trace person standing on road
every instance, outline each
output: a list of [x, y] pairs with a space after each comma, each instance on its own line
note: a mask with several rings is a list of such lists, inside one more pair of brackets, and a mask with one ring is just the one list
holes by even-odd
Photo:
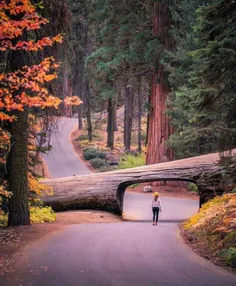
[[152, 203], [153, 219], [153, 225], [157, 225], [159, 213], [159, 211], [162, 211], [160, 197], [159, 199], [159, 195], [156, 191], [154, 194], [153, 200], [152, 198]]

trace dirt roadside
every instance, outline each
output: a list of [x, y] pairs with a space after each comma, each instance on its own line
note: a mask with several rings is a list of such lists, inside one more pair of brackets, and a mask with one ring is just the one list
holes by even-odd
[[55, 235], [69, 225], [87, 223], [109, 223], [120, 222], [121, 218], [106, 212], [98, 211], [70, 211], [66, 212], [57, 213], [57, 218], [56, 222], [52, 223], [36, 224], [29, 226], [24, 226], [8, 228], [0, 228], [0, 276], [2, 276], [10, 273], [14, 270], [13, 266], [27, 249], [32, 247], [39, 242], [49, 238], [51, 235]]

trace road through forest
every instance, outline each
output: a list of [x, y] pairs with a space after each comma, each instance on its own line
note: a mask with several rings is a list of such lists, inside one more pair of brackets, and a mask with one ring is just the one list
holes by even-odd
[[[122, 286], [150, 286], [154, 285], [185, 286], [230, 286], [236, 285], [236, 276], [216, 266], [200, 257], [190, 250], [181, 240], [178, 235], [178, 222], [188, 217], [197, 211], [198, 205], [197, 200], [162, 197], [163, 211], [160, 216], [161, 220], [158, 226], [151, 226], [151, 196], [146, 194], [133, 194], [127, 192], [125, 196], [125, 210], [126, 216], [131, 218], [135, 221], [130, 221], [114, 223], [106, 223], [71, 225], [55, 235], [47, 238], [28, 250], [22, 257], [17, 270], [7, 279], [0, 281], [0, 285], [9, 286]], [[74, 119], [64, 119], [60, 122], [63, 132], [52, 142], [55, 148], [51, 154], [44, 158], [48, 165], [50, 173], [55, 177], [66, 176], [86, 172], [86, 169], [74, 154], [68, 139], [69, 134], [75, 124]], [[74, 158], [80, 162], [75, 163]]]

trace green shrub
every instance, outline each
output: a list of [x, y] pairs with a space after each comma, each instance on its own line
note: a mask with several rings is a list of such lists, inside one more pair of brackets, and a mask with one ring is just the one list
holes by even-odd
[[233, 268], [236, 268], [236, 247], [231, 247], [221, 252], [221, 257], [223, 258], [227, 265]]
[[197, 193], [198, 191], [198, 186], [194, 183], [190, 183], [192, 182], [188, 183], [188, 189], [189, 191]]
[[90, 162], [92, 166], [96, 169], [98, 169], [102, 167], [106, 166], [106, 161], [104, 159], [97, 157], [98, 158], [91, 159]]
[[104, 152], [97, 149], [98, 148], [89, 147], [83, 150], [83, 155], [86, 160], [91, 160], [97, 158], [103, 159], [105, 158], [105, 154]]
[[222, 243], [224, 248], [228, 248], [234, 245], [236, 241], [236, 230], [234, 230], [226, 234], [226, 236], [224, 238]]
[[121, 158], [118, 167], [118, 169], [124, 169], [137, 167], [146, 165], [145, 164], [145, 159], [143, 155], [139, 155], [135, 156], [135, 155], [128, 154]]

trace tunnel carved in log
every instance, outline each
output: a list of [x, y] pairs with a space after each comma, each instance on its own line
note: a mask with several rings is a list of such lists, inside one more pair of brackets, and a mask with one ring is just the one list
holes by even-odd
[[54, 196], [47, 196], [43, 197], [43, 202], [47, 205], [51, 206], [55, 211], [60, 211], [86, 209], [102, 210], [122, 215], [123, 209], [123, 200], [125, 189], [130, 185], [143, 182], [164, 181], [188, 181], [196, 183], [199, 189], [200, 200], [200, 204], [205, 202], [217, 194], [221, 194], [225, 191], [221, 186], [226, 186], [222, 176], [222, 170], [220, 166], [215, 163], [218, 161], [219, 155], [216, 153], [191, 158], [162, 163], [140, 167], [130, 169], [120, 170], [109, 172], [99, 173], [55, 179], [44, 179], [43, 183], [53, 188], [54, 192]]

